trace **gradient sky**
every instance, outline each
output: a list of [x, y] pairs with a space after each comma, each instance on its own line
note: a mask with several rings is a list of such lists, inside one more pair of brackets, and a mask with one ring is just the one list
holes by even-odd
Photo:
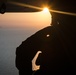
[[15, 55], [16, 47], [18, 47], [21, 43], [23, 41], [27, 38], [32, 35], [36, 32], [45, 27], [50, 25], [51, 21], [51, 14], [49, 12], [45, 12], [41, 11], [41, 12], [25, 13], [6, 13], [2, 15], [1, 13], [0, 16], [0, 75], [18, 75], [18, 71], [16, 67], [15, 66]]
[[38, 28], [39, 29], [40, 28], [41, 29], [45, 27], [50, 25], [51, 23], [51, 14], [49, 12], [45, 12], [42, 11], [40, 12], [25, 13], [6, 13], [2, 15], [1, 13], [0, 16], [0, 27], [11, 27], [20, 28], [18, 27], [22, 28], [20, 27], [25, 28]]

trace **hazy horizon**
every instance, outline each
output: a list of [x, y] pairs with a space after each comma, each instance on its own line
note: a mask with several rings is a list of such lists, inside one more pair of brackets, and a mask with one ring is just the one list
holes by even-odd
[[[0, 16], [0, 75], [18, 75], [18, 71], [16, 67], [15, 66], [15, 55], [16, 47], [17, 47], [23, 42], [21, 41], [27, 40], [25, 39], [32, 35], [39, 30], [50, 25], [51, 23], [51, 17], [50, 13], [48, 13], [44, 14], [40, 12], [36, 12], [38, 13], [6, 13], [2, 15], [1, 13]], [[41, 18], [42, 17], [44, 18]]]

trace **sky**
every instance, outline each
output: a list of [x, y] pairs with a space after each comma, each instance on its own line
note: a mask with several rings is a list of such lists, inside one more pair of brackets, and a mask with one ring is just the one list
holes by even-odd
[[15, 55], [16, 47], [17, 47], [23, 42], [21, 41], [27, 40], [25, 39], [32, 35], [36, 32], [45, 27], [50, 26], [52, 20], [51, 20], [52, 18], [50, 17], [52, 17], [50, 13], [45, 11], [46, 12], [42, 11], [41, 12], [25, 13], [10, 13], [0, 14], [0, 75], [18, 75], [18, 71], [16, 67], [15, 66]]
[[[23, 41], [34, 33], [38, 31], [43, 28], [47, 27], [48, 25], [49, 27], [52, 21], [52, 17], [50, 13], [48, 12], [40, 11], [42, 12], [38, 12], [24, 13], [19, 13], [21, 12], [16, 13], [12, 12], [14, 13], [11, 12], [11, 13], [0, 14], [0, 75], [19, 75], [15, 73], [19, 72], [18, 71], [15, 66], [15, 53], [16, 49], [22, 42]], [[65, 3], [64, 4], [62, 0], [60, 4], [58, 4], [59, 6], [58, 8], [62, 9], [61, 5], [62, 6], [67, 10], [68, 7], [66, 8], [67, 5], [69, 0], [68, 0], [66, 6]], [[71, 4], [71, 2], [69, 2], [71, 5], [71, 7], [74, 2]], [[72, 11], [74, 9], [73, 7]]]
[[27, 13], [6, 13], [2, 15], [1, 13], [0, 16], [0, 27], [5, 28], [9, 27], [10, 28], [14, 28], [12, 27], [17, 28], [26, 28], [24, 29], [30, 28], [34, 28], [41, 29], [45, 27], [50, 25], [52, 20], [51, 21], [52, 17], [50, 13], [51, 12], [47, 12], [41, 11], [39, 12], [33, 12], [29, 13], [31, 12]]

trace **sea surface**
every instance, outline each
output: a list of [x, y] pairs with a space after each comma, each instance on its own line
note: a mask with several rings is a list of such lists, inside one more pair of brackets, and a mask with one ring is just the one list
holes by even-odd
[[16, 48], [17, 47], [22, 43], [22, 41], [26, 40], [26, 39], [37, 31], [39, 31], [34, 29], [20, 28], [0, 28], [0, 75], [18, 75], [18, 71], [16, 67], [15, 66], [15, 60], [16, 54], [15, 56]]

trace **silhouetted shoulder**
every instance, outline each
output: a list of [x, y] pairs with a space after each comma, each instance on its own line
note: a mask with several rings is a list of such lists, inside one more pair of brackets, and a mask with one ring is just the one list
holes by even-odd
[[[73, 35], [69, 32], [68, 31], [68, 30], [63, 27], [61, 26], [63, 25], [52, 25], [54, 26], [49, 26], [40, 30], [31, 36], [29, 37], [24, 41], [22, 43], [16, 50], [16, 66], [18, 69], [21, 75], [24, 74], [28, 74], [28, 75], [32, 74], [33, 70], [32, 72], [32, 62], [31, 62], [34, 57], [38, 51], [41, 51], [42, 52], [38, 58], [36, 62], [36, 64], [41, 66], [39, 70], [35, 72], [37, 73], [34, 74], [38, 75], [40, 74], [49, 75], [49, 73], [52, 74], [56, 74], [54, 73], [58, 74], [62, 73], [66, 74], [65, 73], [69, 74], [71, 73], [75, 73], [75, 58], [76, 58], [75, 53], [75, 49], [73, 49], [73, 48], [75, 44], [71, 44], [73, 43], [73, 39], [72, 38], [74, 37], [70, 36]], [[71, 35], [69, 35], [70, 33]], [[72, 59], [73, 57], [74, 59]]]

